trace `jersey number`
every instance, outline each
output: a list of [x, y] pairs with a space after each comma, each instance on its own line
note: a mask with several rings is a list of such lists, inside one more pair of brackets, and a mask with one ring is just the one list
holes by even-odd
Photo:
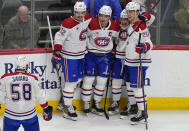
[[[26, 100], [31, 100], [31, 84], [26, 83], [24, 84], [20, 84], [16, 83], [18, 84], [12, 84], [11, 87], [12, 100], [15, 101], [16, 101], [20, 100], [23, 95], [23, 99]], [[19, 90], [20, 89], [22, 90]]]

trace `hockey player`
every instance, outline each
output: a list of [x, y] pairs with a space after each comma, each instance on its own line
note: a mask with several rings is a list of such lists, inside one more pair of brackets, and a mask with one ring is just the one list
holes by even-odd
[[136, 3], [140, 4], [140, 10], [139, 19], [145, 21], [146, 21], [146, 25], [149, 26], [154, 22], [155, 18], [156, 17], [152, 14], [147, 13], [146, 10], [146, 0], [132, 0], [132, 2], [138, 2]]
[[104, 92], [105, 87], [107, 82], [107, 78], [109, 75], [110, 61], [111, 57], [111, 53], [113, 46], [113, 42], [112, 38], [114, 37], [118, 37], [118, 32], [119, 28], [111, 18], [112, 11], [110, 6], [105, 5], [100, 8], [99, 12], [98, 17], [92, 19], [89, 25], [88, 33], [89, 41], [87, 44], [88, 52], [85, 58], [86, 62], [85, 75], [83, 82], [82, 93], [82, 98], [84, 102], [84, 112], [87, 113], [91, 112], [90, 108], [90, 102], [92, 90], [92, 85], [95, 78], [96, 76], [96, 85], [94, 89], [94, 99], [92, 107], [92, 112], [94, 112], [98, 114], [98, 115], [102, 115], [103, 114], [103, 110], [101, 106], [100, 107], [100, 102]]
[[112, 115], [118, 113], [119, 111], [119, 104], [121, 93], [122, 88], [121, 88], [123, 81], [123, 71], [124, 65], [122, 64], [125, 58], [125, 50], [126, 42], [125, 42], [128, 36], [127, 30], [129, 23], [128, 17], [127, 16], [125, 8], [121, 13], [120, 15], [120, 19], [117, 22], [120, 26], [119, 36], [116, 42], [117, 44], [115, 52], [115, 59], [113, 65], [111, 77], [112, 77], [112, 95], [113, 101], [112, 105], [108, 108], [108, 113]]
[[76, 2], [74, 6], [74, 16], [66, 19], [62, 22], [61, 29], [55, 34], [55, 38], [54, 53], [52, 59], [52, 61], [57, 61], [62, 64], [62, 66], [64, 74], [65, 84], [64, 88], [62, 92], [63, 93], [64, 105], [64, 110], [63, 117], [73, 120], [77, 120], [77, 114], [74, 108], [73, 107], [72, 102], [74, 94], [74, 89], [75, 89], [78, 82], [82, 79], [83, 75], [84, 61], [84, 57], [87, 51], [86, 47], [87, 29], [89, 23], [91, 19], [89, 14], [86, 14], [86, 5], [82, 2]]
[[40, 104], [44, 111], [43, 116], [44, 119], [48, 121], [52, 118], [52, 107], [47, 105], [49, 104], [48, 103], [45, 98], [45, 93], [40, 89], [37, 77], [28, 73], [27, 72], [29, 62], [27, 60], [26, 56], [18, 56], [17, 58], [15, 72], [13, 73], [5, 74], [1, 77], [0, 82], [0, 107], [3, 101], [4, 103], [5, 101], [5, 110], [3, 122], [3, 131], [17, 131], [21, 124], [22, 125], [25, 131], [39, 131], [39, 124], [35, 106], [36, 106], [36, 101]]
[[[126, 42], [126, 48], [125, 52], [126, 58], [125, 57], [126, 71], [128, 72], [127, 83], [128, 96], [129, 104], [124, 112], [125, 112], [125, 114], [121, 113], [121, 117], [125, 116], [131, 113], [135, 104], [137, 104], [138, 110], [137, 115], [129, 119], [133, 122], [138, 122], [144, 119], [148, 116], [147, 115], [144, 110], [144, 97], [146, 101], [146, 95], [143, 94], [142, 89], [141, 83], [144, 83], [145, 78], [146, 74], [146, 70], [147, 70], [151, 62], [150, 50], [152, 49], [153, 45], [150, 39], [150, 34], [147, 27], [146, 23], [143, 21], [139, 20], [138, 16], [140, 12], [140, 5], [136, 2], [129, 2], [126, 7], [127, 14], [129, 19], [130, 23], [128, 30], [128, 34], [130, 34]], [[142, 70], [142, 72], [140, 69], [140, 63], [139, 54], [141, 54]], [[139, 35], [141, 32], [141, 38], [139, 42]], [[141, 78], [141, 72], [143, 73], [143, 78]]]

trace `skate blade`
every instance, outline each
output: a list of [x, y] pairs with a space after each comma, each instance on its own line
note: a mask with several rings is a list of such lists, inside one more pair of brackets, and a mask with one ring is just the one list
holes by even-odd
[[140, 120], [142, 121], [135, 122], [131, 121], [130, 124], [131, 125], [137, 125], [142, 124], [146, 124], [145, 120]]
[[71, 117], [69, 116], [65, 113], [63, 113], [63, 117], [70, 120], [75, 121], [77, 121], [77, 117]]
[[119, 112], [117, 111], [108, 111], [108, 114], [112, 116], [115, 115], [119, 114]]
[[103, 116], [103, 112], [97, 112], [96, 110], [92, 110], [91, 113], [101, 116]]

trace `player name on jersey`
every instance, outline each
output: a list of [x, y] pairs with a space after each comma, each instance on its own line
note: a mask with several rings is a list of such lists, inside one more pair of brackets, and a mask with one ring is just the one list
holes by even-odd
[[12, 79], [13, 82], [20, 81], [28, 81], [28, 77], [26, 76], [13, 76]]

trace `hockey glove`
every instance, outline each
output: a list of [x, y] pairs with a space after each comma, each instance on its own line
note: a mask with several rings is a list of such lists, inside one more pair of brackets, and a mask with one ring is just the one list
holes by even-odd
[[53, 107], [52, 106], [48, 106], [48, 107], [44, 109], [43, 115], [43, 119], [47, 121], [51, 120], [52, 118]]
[[138, 16], [140, 20], [144, 21], [145, 22], [150, 20], [151, 19], [151, 15], [149, 13], [145, 12], [142, 13], [138, 15], [140, 16]]
[[149, 43], [140, 43], [136, 46], [135, 50], [136, 48], [136, 51], [138, 54], [145, 53], [150, 49], [150, 47]]
[[57, 51], [54, 51], [51, 61], [54, 69], [55, 68], [57, 67], [57, 64], [61, 65], [62, 56], [60, 54], [54, 53]]

